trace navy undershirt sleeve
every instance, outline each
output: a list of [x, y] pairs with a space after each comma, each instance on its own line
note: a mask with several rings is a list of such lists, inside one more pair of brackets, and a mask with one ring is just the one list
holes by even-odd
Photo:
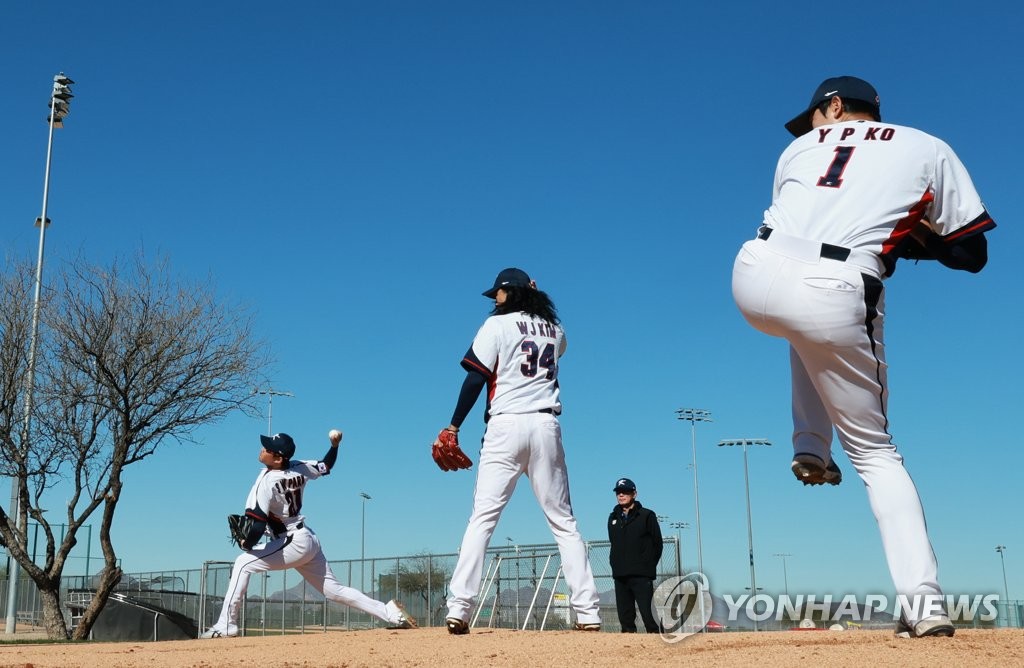
[[333, 446], [329, 448], [327, 453], [321, 461], [328, 468], [328, 474], [335, 464], [337, 459], [338, 453], [338, 448]]
[[945, 242], [937, 235], [929, 235], [925, 244], [927, 250], [933, 254], [938, 261], [948, 268], [976, 273], [980, 271], [987, 264], [987, 240], [983, 233], [978, 233], [967, 237], [950, 244]]
[[474, 370], [468, 371], [460, 392], [456, 407], [451, 420], [451, 425], [459, 428], [477, 400], [481, 391], [486, 384], [487, 380], [485, 376]]
[[251, 548], [259, 542], [266, 529], [268, 521], [268, 517], [258, 506], [254, 509], [247, 509], [245, 514], [253, 520], [254, 520], [244, 542], [245, 548]]

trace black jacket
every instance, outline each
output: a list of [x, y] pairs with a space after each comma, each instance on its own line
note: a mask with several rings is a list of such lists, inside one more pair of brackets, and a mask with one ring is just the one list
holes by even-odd
[[624, 519], [620, 507], [616, 504], [608, 519], [608, 534], [611, 545], [610, 562], [613, 577], [639, 576], [653, 578], [657, 576], [657, 565], [662, 554], [663, 546], [662, 536], [656, 514], [652, 511], [643, 507], [639, 501], [634, 500], [634, 507]]

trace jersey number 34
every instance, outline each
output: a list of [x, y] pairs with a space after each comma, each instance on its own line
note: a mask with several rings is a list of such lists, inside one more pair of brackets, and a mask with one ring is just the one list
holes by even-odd
[[557, 376], [557, 360], [553, 343], [547, 343], [541, 350], [533, 340], [525, 340], [521, 345], [521, 350], [526, 356], [525, 362], [520, 366], [521, 372], [524, 376], [532, 378], [537, 374], [540, 368], [545, 369], [545, 379], [552, 380]]

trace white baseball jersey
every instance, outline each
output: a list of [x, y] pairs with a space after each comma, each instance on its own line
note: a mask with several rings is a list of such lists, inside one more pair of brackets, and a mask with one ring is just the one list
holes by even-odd
[[[878, 122], [857, 120], [821, 126], [794, 140], [778, 159], [771, 206], [764, 214], [764, 225], [792, 236], [870, 252], [883, 258], [890, 274], [895, 262], [893, 254], [918, 222], [925, 219], [936, 234], [951, 239], [994, 226], [965, 168], [949, 146], [940, 140], [913, 128]], [[883, 181], [872, 176], [881, 173], [901, 176]]]
[[557, 378], [559, 358], [567, 348], [563, 328], [522, 312], [490, 316], [482, 325], [462, 362], [463, 368], [479, 372], [488, 379], [488, 415], [535, 413], [541, 411], [549, 411], [557, 415], [561, 410]]
[[[772, 203], [756, 238], [743, 244], [733, 267], [733, 296], [741, 312], [752, 326], [767, 334], [784, 338], [790, 343], [794, 460], [820, 461], [822, 467], [834, 463], [831, 447], [834, 433], [864, 484], [878, 525], [896, 592], [907, 595], [942, 595], [919, 496], [889, 432], [886, 348], [884, 342], [885, 298], [882, 277], [891, 273], [912, 229], [923, 220], [947, 243], [995, 227], [963, 166], [948, 145], [916, 129], [871, 121], [849, 121], [823, 125], [793, 140], [778, 161]], [[907, 622], [916, 623], [924, 615], [904, 611]]]
[[342, 584], [335, 576], [324, 554], [318, 538], [301, 513], [305, 482], [329, 474], [330, 468], [321, 461], [293, 461], [287, 470], [265, 469], [260, 473], [247, 498], [246, 510], [258, 509], [268, 516], [269, 540], [246, 550], [235, 559], [220, 614], [215, 624], [201, 637], [236, 636], [244, 630], [239, 628], [240, 613], [251, 577], [255, 574], [292, 568], [298, 571], [307, 583], [330, 600], [350, 606], [390, 624], [400, 624], [404, 614], [393, 601], [386, 603], [373, 599], [353, 588]]
[[487, 426], [481, 446], [473, 510], [460, 547], [460, 555], [449, 584], [448, 617], [469, 622], [469, 614], [480, 592], [486, 551], [501, 514], [522, 475], [526, 474], [559, 548], [563, 575], [570, 590], [570, 602], [579, 624], [600, 624], [600, 602], [585, 543], [579, 532], [570, 502], [568, 476], [558, 415], [561, 411], [558, 382], [558, 360], [567, 347], [561, 327], [523, 312], [490, 316], [479, 330], [461, 365], [468, 371], [484, 374], [488, 385]]
[[261, 509], [269, 517], [268, 528], [272, 533], [277, 534], [302, 522], [304, 518], [301, 514], [303, 495], [307, 481], [329, 473], [328, 467], [320, 461], [293, 461], [288, 469], [282, 470], [265, 469], [258, 476], [246, 500], [246, 509]]

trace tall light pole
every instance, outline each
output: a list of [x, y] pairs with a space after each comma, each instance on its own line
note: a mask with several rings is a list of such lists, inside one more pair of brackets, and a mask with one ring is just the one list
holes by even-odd
[[[727, 439], [719, 442], [717, 446], [741, 446], [743, 451], [744, 475], [746, 495], [746, 502], [749, 564], [752, 596], [756, 597], [757, 593], [752, 535], [752, 525], [747, 458], [747, 447], [757, 445], [772, 446], [768, 439]], [[753, 619], [753, 631], [758, 631], [758, 623], [755, 615]]]
[[271, 388], [262, 389], [258, 387], [253, 390], [254, 394], [268, 395], [268, 436], [272, 436], [274, 433], [272, 427], [272, 405], [274, 396], [294, 397], [294, 393], [283, 391], [278, 391]]
[[[1005, 564], [1004, 553], [1007, 547], [1003, 545], [998, 545], [995, 549], [1000, 556], [1004, 583], [1004, 599], [1009, 607], [1009, 599], [1007, 582]], [[1008, 606], [1006, 610], [1009, 610]]]
[[702, 549], [702, 537], [699, 502], [699, 492], [695, 437], [695, 422], [712, 422], [710, 412], [703, 409], [681, 408], [676, 411], [677, 419], [691, 421], [691, 437], [692, 463], [694, 482], [695, 510], [697, 537], [698, 571], [703, 573]]
[[[691, 436], [692, 464], [694, 481], [695, 515], [697, 531], [698, 572], [704, 575], [702, 552], [702, 537], [699, 504], [699, 496], [697, 462], [696, 455], [695, 426], [696, 422], [712, 422], [710, 411], [703, 409], [681, 408], [676, 411], [677, 419], [689, 421], [691, 425]], [[704, 596], [698, 596], [701, 618], [704, 619]], [[706, 626], [701, 629], [701, 633], [706, 632]]]
[[776, 553], [772, 556], [780, 557], [782, 559], [784, 574], [784, 591], [788, 599], [788, 580], [786, 558], [794, 555], [787, 553]]
[[[30, 436], [31, 416], [33, 405], [35, 367], [46, 229], [51, 222], [47, 214], [54, 128], [63, 128], [63, 120], [69, 113], [70, 100], [74, 97], [69, 86], [75, 82], [61, 72], [53, 77], [53, 85], [48, 105], [51, 110], [47, 118], [49, 126], [41, 216], [35, 221], [40, 230], [35, 280], [29, 353], [25, 384], [24, 412], [20, 447], [27, 452]], [[18, 562], [10, 557], [9, 561], [6, 633], [13, 634], [16, 628], [16, 618]], [[22, 517], [24, 509], [20, 508], [20, 481], [16, 476], [12, 481], [10, 509], [20, 538], [27, 546], [27, 517]]]
[[676, 529], [677, 537], [677, 562], [679, 566], [679, 571], [683, 572], [682, 552], [681, 545], [681, 534], [680, 530], [689, 528], [691, 526], [686, 522], [673, 522], [670, 526]]
[[362, 499], [362, 511], [361, 534], [361, 566], [360, 589], [365, 592], [365, 515], [366, 501], [371, 500], [371, 496], [364, 492], [360, 492], [359, 494]]

